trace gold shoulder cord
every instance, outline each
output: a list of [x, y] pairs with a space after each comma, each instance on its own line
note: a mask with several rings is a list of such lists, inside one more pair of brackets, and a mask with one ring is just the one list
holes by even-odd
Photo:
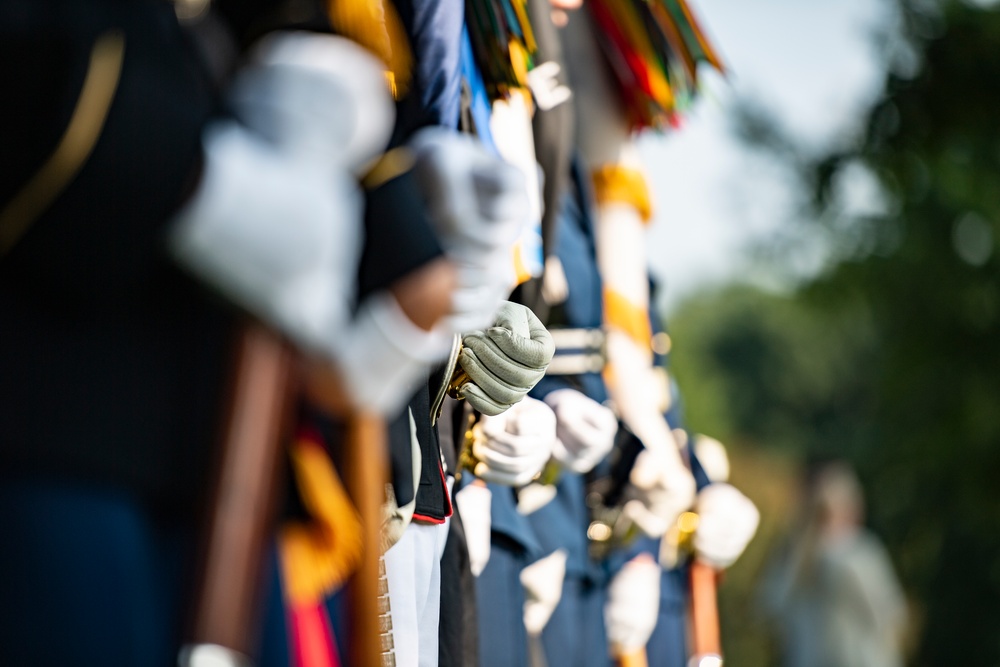
[[361, 183], [366, 190], [373, 190], [407, 172], [414, 166], [416, 159], [413, 153], [405, 145], [390, 150], [375, 159], [362, 178]]
[[101, 133], [119, 82], [124, 52], [124, 35], [116, 29], [104, 33], [97, 39], [91, 52], [87, 73], [72, 116], [55, 150], [39, 170], [15, 196], [0, 211], [0, 256], [5, 255], [75, 178], [91, 153]]

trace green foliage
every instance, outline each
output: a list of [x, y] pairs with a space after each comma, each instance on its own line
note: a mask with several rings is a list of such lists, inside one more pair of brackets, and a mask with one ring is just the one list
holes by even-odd
[[679, 352], [672, 361], [674, 370], [684, 390], [688, 421], [694, 430], [707, 432], [728, 441], [748, 440], [757, 445], [789, 452], [841, 452], [855, 436], [848, 433], [871, 406], [871, 369], [877, 358], [873, 351], [871, 318], [864, 303], [850, 303], [827, 310], [807, 305], [799, 295], [774, 295], [746, 286], [734, 286], [716, 294], [691, 298], [670, 321]]
[[896, 555], [904, 578], [926, 609], [923, 638], [915, 665], [992, 664], [1000, 663], [1000, 604], [1000, 536], [995, 529], [1000, 516], [1000, 348], [1000, 255], [997, 251], [1000, 225], [1000, 89], [985, 82], [1000, 80], [1000, 60], [995, 55], [1000, 32], [1000, 14], [950, 2], [929, 16], [904, 5], [905, 25], [914, 32], [929, 21], [938, 25], [941, 33], [928, 40], [911, 33], [923, 65], [912, 81], [890, 74], [883, 98], [870, 115], [867, 134], [855, 153], [871, 167], [897, 204], [895, 215], [883, 222], [899, 229], [896, 248], [840, 267], [816, 282], [815, 292], [863, 293], [873, 312], [880, 358], [872, 417], [877, 439], [871, 455], [855, 457], [872, 490], [872, 521]]
[[[835, 241], [830, 268], [789, 295], [773, 295], [740, 286], [690, 301], [672, 318], [677, 374], [686, 395], [691, 426], [752, 446], [778, 449], [802, 457], [818, 454], [842, 454], [857, 466], [869, 495], [869, 523], [886, 541], [922, 620], [913, 666], [1000, 665], [1000, 393], [1000, 86], [1000, 14], [957, 2], [903, 3], [900, 7], [909, 65], [890, 60], [882, 98], [871, 109], [863, 136], [816, 159], [805, 159], [757, 118], [746, 137], [776, 147], [774, 154], [799, 169], [812, 225]], [[848, 167], [860, 164], [875, 176], [890, 203], [881, 216], [846, 220], [840, 215], [835, 185]]]

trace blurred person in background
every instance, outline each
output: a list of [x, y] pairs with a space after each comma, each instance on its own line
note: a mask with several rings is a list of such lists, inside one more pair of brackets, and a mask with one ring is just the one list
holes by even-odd
[[905, 600], [888, 555], [880, 540], [863, 526], [864, 504], [862, 489], [853, 470], [842, 461], [822, 464], [807, 478], [801, 518], [785, 544], [772, 558], [762, 583], [762, 603], [779, 629], [785, 667], [894, 667], [902, 665], [901, 641], [906, 623]]

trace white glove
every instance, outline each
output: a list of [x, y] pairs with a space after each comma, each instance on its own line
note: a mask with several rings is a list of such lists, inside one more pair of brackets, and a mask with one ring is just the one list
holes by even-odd
[[427, 375], [433, 365], [446, 357], [453, 342], [453, 336], [437, 329], [428, 332], [419, 328], [409, 320], [392, 295], [386, 292], [377, 292], [364, 301], [350, 326], [327, 342], [327, 355], [335, 360], [354, 404], [383, 415], [391, 415], [404, 406], [418, 386], [426, 381]]
[[550, 457], [556, 435], [556, 420], [553, 411], [541, 401], [527, 397], [507, 411], [497, 416], [483, 416], [474, 429], [475, 439], [472, 450], [477, 462], [474, 474], [484, 480], [516, 487], [525, 485], [539, 474]]
[[254, 51], [250, 65], [237, 75], [232, 94], [232, 108], [244, 122], [222, 121], [211, 124], [204, 133], [205, 168], [198, 191], [176, 218], [169, 242], [179, 261], [242, 307], [281, 330], [298, 345], [337, 363], [354, 403], [382, 412], [396, 411], [432, 363], [446, 355], [450, 342], [446, 333], [428, 333], [411, 324], [391, 296], [378, 293], [363, 304], [353, 322], [350, 313], [361, 243], [361, 195], [352, 172], [376, 154], [388, 139], [395, 110], [383, 83], [382, 66], [362, 48], [347, 39], [301, 33], [274, 35]]
[[343, 169], [318, 169], [278, 150], [238, 123], [225, 120], [208, 126], [203, 137], [205, 160], [203, 176], [195, 197], [178, 213], [171, 237], [172, 251], [183, 264], [241, 306], [275, 326], [303, 346], [323, 350], [331, 334], [346, 322], [361, 241], [361, 194]]
[[491, 491], [485, 486], [478, 482], [464, 487], [456, 493], [456, 502], [465, 532], [467, 547], [472, 574], [478, 577], [489, 561], [491, 549]]
[[457, 397], [466, 399], [477, 410], [486, 415], [496, 415], [508, 409], [523, 398], [543, 376], [554, 353], [554, 343], [550, 334], [530, 309], [520, 304], [503, 302], [491, 327], [485, 331], [473, 331], [463, 336], [463, 348], [459, 357], [459, 364], [470, 379], [457, 388]]
[[581, 474], [589, 472], [602, 460], [606, 457], [613, 447], [619, 421], [613, 411], [574, 389], [561, 389], [549, 393], [544, 400], [555, 413], [557, 418], [557, 438], [553, 451], [553, 457], [568, 469]]
[[236, 116], [251, 130], [285, 152], [319, 163], [337, 163], [356, 173], [369, 165], [386, 146], [394, 123], [395, 109], [384, 78], [384, 66], [365, 49], [348, 39], [304, 32], [279, 32], [262, 39], [255, 47], [246, 66], [237, 73], [228, 96]]
[[560, 549], [551, 554], [523, 568], [520, 575], [520, 580], [525, 592], [524, 622], [528, 635], [539, 636], [560, 602], [566, 570], [567, 551]]
[[563, 265], [557, 255], [551, 255], [545, 259], [541, 292], [543, 298], [546, 304], [555, 305], [564, 303], [569, 295], [569, 286]]
[[696, 486], [693, 477], [688, 469], [655, 451], [645, 450], [638, 455], [630, 475], [630, 483], [626, 488], [626, 501], [622, 513], [647, 535], [654, 537], [662, 536], [674, 523], [679, 515], [690, 508], [694, 501]]
[[615, 576], [608, 589], [608, 597], [604, 611], [606, 628], [612, 655], [618, 656], [631, 653], [645, 646], [654, 631], [659, 614], [661, 569], [654, 560], [641, 557], [628, 562]]
[[452, 299], [453, 311], [449, 318], [449, 328], [456, 333], [489, 327], [497, 308], [516, 282], [511, 248], [527, 219], [528, 193], [524, 177], [519, 171], [488, 151], [475, 138], [438, 128], [429, 128], [418, 133], [409, 144], [416, 156], [414, 173], [427, 199], [428, 212], [448, 256], [458, 267], [458, 288]]
[[694, 438], [694, 452], [708, 478], [712, 482], [727, 482], [730, 474], [730, 465], [725, 446], [718, 440], [698, 433]]
[[694, 536], [694, 545], [698, 558], [718, 569], [728, 568], [739, 558], [756, 532], [759, 522], [759, 512], [752, 501], [734, 487], [725, 483], [713, 483], [701, 490], [698, 494], [695, 509], [699, 517], [698, 526]]
[[[209, 124], [203, 136], [205, 164], [201, 185], [193, 198], [179, 214], [171, 238], [173, 249], [181, 262], [239, 304], [282, 330], [299, 344], [322, 352], [347, 321], [361, 243], [361, 193], [350, 171], [355, 162], [377, 152], [391, 134], [394, 111], [391, 98], [380, 83], [382, 66], [362, 48], [346, 39], [301, 33], [281, 33], [264, 40], [251, 56], [251, 64], [240, 71], [230, 92], [232, 110], [243, 122], [225, 120]], [[353, 137], [350, 130], [364, 117], [365, 136]]]

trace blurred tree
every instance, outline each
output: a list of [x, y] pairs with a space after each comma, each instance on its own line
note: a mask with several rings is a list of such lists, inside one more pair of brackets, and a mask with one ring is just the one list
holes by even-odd
[[671, 320], [671, 332], [681, 351], [672, 361], [675, 372], [683, 385], [687, 415], [695, 429], [707, 429], [726, 441], [745, 441], [789, 454], [836, 454], [849, 447], [864, 451], [870, 442], [869, 427], [873, 393], [871, 377], [866, 371], [876, 362], [871, 316], [862, 302], [849, 302], [825, 309], [808, 303], [800, 294], [784, 295], [768, 293], [754, 287], [738, 285], [710, 295], [700, 295], [688, 300]]
[[805, 292], [810, 301], [829, 303], [842, 296], [865, 302], [873, 317], [878, 353], [871, 417], [875, 439], [872, 453], [853, 457], [870, 484], [872, 523], [896, 555], [904, 578], [924, 604], [925, 620], [916, 665], [999, 664], [1000, 656], [1000, 518], [1000, 346], [1000, 257], [997, 252], [1000, 223], [1000, 87], [986, 83], [999, 81], [1000, 13], [958, 2], [901, 4], [899, 8], [914, 64], [891, 63], [883, 98], [872, 108], [863, 140], [818, 162], [812, 170], [819, 211], [837, 207], [832, 192], [839, 175], [856, 159], [870, 168], [893, 204], [884, 218], [856, 223], [872, 241], [870, 254], [840, 264]]
[[[741, 129], [748, 138], [798, 169], [812, 209], [802, 218], [829, 241], [830, 267], [786, 296], [771, 296], [742, 287], [685, 305], [672, 319], [678, 376], [686, 394], [693, 428], [715, 429], [736, 442], [748, 440], [805, 455], [841, 453], [857, 466], [868, 490], [870, 524], [886, 541], [909, 591], [920, 603], [921, 633], [911, 664], [921, 667], [1000, 663], [1000, 385], [1000, 86], [1000, 13], [981, 2], [898, 0], [900, 36], [888, 51], [884, 93], [870, 111], [861, 136], [817, 158], [805, 156], [758, 114], [747, 114]], [[853, 215], [842, 196], [844, 179], [859, 172], [875, 180], [885, 203], [877, 214]]]
[[869, 313], [855, 301], [833, 310], [811, 306], [798, 295], [771, 294], [752, 287], [739, 285], [689, 298], [671, 318], [671, 332], [677, 352], [672, 358], [672, 368], [683, 390], [688, 424], [693, 430], [718, 437], [728, 444], [735, 484], [756, 502], [763, 518], [756, 537], [735, 567], [728, 571], [720, 596], [727, 664], [737, 667], [764, 667], [778, 664], [777, 652], [772, 645], [756, 599], [759, 579], [770, 552], [796, 517], [800, 499], [796, 469], [802, 458], [817, 454], [843, 455], [845, 451], [865, 452], [871, 449], [872, 376], [864, 371], [875, 358]]

